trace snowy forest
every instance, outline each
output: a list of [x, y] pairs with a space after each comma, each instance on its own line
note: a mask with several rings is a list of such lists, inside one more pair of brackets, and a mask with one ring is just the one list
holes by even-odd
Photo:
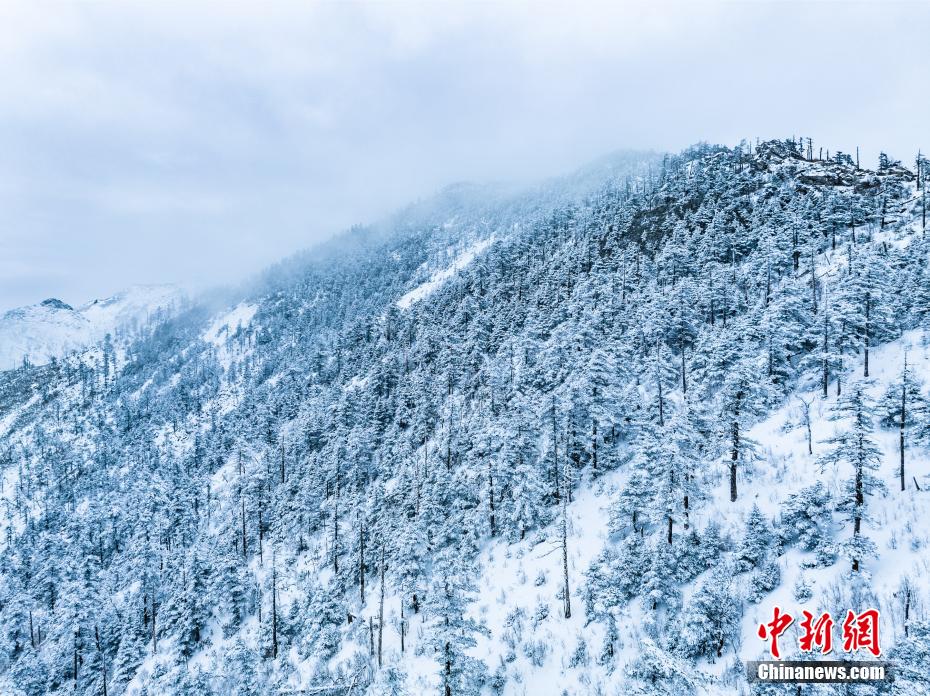
[[[282, 262], [239, 287], [197, 295], [137, 326], [118, 328], [88, 347], [0, 373], [0, 692], [11, 696], [377, 694], [485, 695], [930, 694], [930, 243], [926, 231], [926, 158], [884, 155], [876, 164], [794, 137], [726, 146], [699, 144], [676, 155], [624, 152], [531, 188], [460, 184]], [[793, 613], [880, 609], [882, 654], [894, 679], [870, 685], [766, 684], [748, 681], [745, 663], [770, 654], [756, 631], [778, 605]], [[799, 660], [796, 624], [782, 636], [782, 656]]]

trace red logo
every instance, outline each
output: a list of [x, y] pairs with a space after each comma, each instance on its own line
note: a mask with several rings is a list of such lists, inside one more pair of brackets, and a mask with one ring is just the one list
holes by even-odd
[[875, 609], [869, 609], [856, 616], [852, 611], [848, 611], [846, 618], [843, 623], [843, 650], [847, 652], [853, 652], [863, 649], [868, 650], [873, 656], [878, 657], [881, 653], [879, 645], [879, 612]]
[[805, 618], [800, 625], [804, 632], [799, 639], [799, 649], [804, 652], [811, 652], [815, 647], [820, 649], [821, 654], [828, 654], [832, 649], [832, 631], [834, 623], [828, 612], [821, 615], [815, 622], [811, 613], [806, 610], [802, 612]]
[[[866, 650], [876, 657], [882, 653], [879, 644], [879, 611], [875, 609], [868, 609], [857, 614], [849, 610], [842, 625], [843, 651], [849, 653]], [[823, 655], [832, 651], [834, 622], [829, 612], [824, 613], [815, 619], [813, 613], [803, 610], [803, 619], [799, 624], [801, 631], [798, 641], [800, 652], [811, 652], [817, 648]], [[775, 606], [773, 610], [773, 620], [758, 626], [757, 633], [760, 639], [770, 641], [770, 652], [773, 658], [780, 659], [778, 640], [794, 621], [794, 617]]]
[[782, 614], [779, 607], [775, 605], [773, 620], [767, 624], [760, 624], [758, 630], [759, 637], [764, 640], [768, 637], [771, 641], [770, 651], [773, 657], [777, 659], [781, 657], [778, 646], [778, 639], [791, 624], [794, 619], [788, 614]]

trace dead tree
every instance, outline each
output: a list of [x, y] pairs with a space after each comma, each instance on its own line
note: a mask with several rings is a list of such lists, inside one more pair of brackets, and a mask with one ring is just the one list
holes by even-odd
[[567, 515], [568, 497], [568, 489], [571, 484], [569, 477], [569, 473], [568, 468], [570, 459], [566, 456], [564, 466], [563, 483], [564, 491], [562, 497], [562, 502], [561, 539], [563, 571], [564, 589], [564, 615], [566, 619], [571, 618], [570, 588], [569, 583], [568, 555], [567, 540], [568, 519]]
[[247, 537], [246, 524], [245, 501], [244, 495], [240, 488], [241, 512], [241, 527], [242, 547], [243, 559], [247, 559]]
[[99, 635], [99, 629], [95, 624], [95, 637], [96, 647], [101, 660], [102, 680], [102, 686], [103, 696], [107, 696], [107, 677], [106, 658]]
[[901, 401], [899, 425], [899, 439], [900, 461], [899, 471], [901, 491], [905, 491], [906, 487], [905, 478], [905, 437], [906, 415], [907, 375], [907, 355], [905, 352], [902, 378]]
[[360, 600], [362, 604], [364, 604], [365, 598], [365, 573], [364, 550], [364, 523], [362, 522], [360, 513], [357, 513], [357, 521], [359, 529], [359, 567], [358, 565]]
[[272, 658], [276, 659], [278, 655], [278, 649], [279, 645], [278, 640], [277, 599], [276, 598], [277, 593], [276, 582], [276, 560], [273, 548], [272, 566]]
[[384, 617], [385, 585], [385, 558], [384, 547], [382, 543], [381, 549], [380, 566], [380, 586], [379, 609], [378, 640], [377, 652], [378, 658], [378, 664], [379, 670], [382, 666], [383, 635]]
[[404, 603], [402, 598], [400, 604], [400, 647], [402, 655], [405, 651], [405, 626]]

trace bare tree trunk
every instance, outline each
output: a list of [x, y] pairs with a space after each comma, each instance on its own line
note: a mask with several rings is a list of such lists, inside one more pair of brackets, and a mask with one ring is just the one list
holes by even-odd
[[840, 336], [837, 348], [838, 350], [838, 356], [836, 368], [836, 395], [839, 399], [842, 393], [842, 384], [844, 365], [844, 353], [846, 337], [846, 320], [841, 321]]
[[261, 504], [261, 500], [259, 500], [258, 521], [258, 536], [259, 546], [260, 562], [263, 566], [263, 521]]
[[402, 655], [405, 651], [405, 626], [404, 603], [402, 598], [400, 604], [400, 646]]
[[682, 389], [683, 394], [687, 394], [686, 366], [686, 361], [684, 341], [683, 337], [680, 337], [679, 344], [681, 356], [681, 367]]
[[591, 444], [592, 448], [592, 468], [597, 471], [598, 463], [598, 447], [597, 418], [592, 419], [592, 440]]
[[384, 547], [383, 544], [381, 548], [380, 569], [380, 587], [379, 610], [378, 645], [378, 667], [382, 668], [382, 660], [383, 638], [385, 588], [385, 560]]
[[814, 314], [816, 314], [818, 310], [817, 291], [816, 274], [815, 251], [814, 239], [812, 234], [811, 239], [810, 262], [811, 285], [812, 299], [812, 309]]
[[273, 659], [277, 659], [279, 643], [278, 645], [277, 620], [276, 579], [276, 562], [273, 550], [273, 557], [272, 561], [273, 565], [272, 580], [272, 655]]
[[864, 339], [864, 377], [869, 378], [869, 353], [870, 331], [870, 319], [871, 299], [870, 294], [867, 290], [865, 300], [865, 316]]
[[552, 483], [556, 490], [556, 496], [561, 495], [559, 480], [560, 474], [558, 466], [557, 441], [557, 421], [555, 397], [553, 395], [552, 399], [551, 410], [552, 432], [553, 461], [552, 472]]
[[715, 326], [715, 317], [716, 313], [715, 304], [715, 295], [714, 288], [712, 267], [708, 267], [709, 291], [709, 322], [711, 326]]
[[157, 642], [156, 619], [156, 608], [155, 593], [153, 588], [152, 603], [152, 633], [153, 655], [157, 654]]
[[900, 420], [899, 440], [900, 456], [900, 481], [901, 491], [905, 491], [906, 487], [905, 480], [905, 434], [906, 412], [906, 399], [907, 369], [906, 354], [905, 357], [904, 372], [902, 378], [901, 409]]
[[334, 573], [338, 575], [338, 493], [337, 493], [333, 508], [333, 522], [332, 545], [332, 560]]
[[765, 297], [765, 307], [769, 306], [771, 293], [771, 263], [770, 256], [767, 256], [766, 278]]
[[[854, 511], [854, 537], [858, 537], [861, 531], [862, 511], [864, 504], [863, 477], [863, 472], [861, 466], [857, 466], [855, 480], [855, 489], [856, 501]], [[859, 559], [855, 557], [852, 561], [852, 570], [857, 573], [859, 569]]]
[[242, 544], [243, 558], [247, 560], [247, 538], [246, 527], [245, 504], [244, 496], [240, 489], [241, 507], [241, 524]]
[[659, 419], [660, 425], [664, 426], [664, 401], [662, 385], [660, 362], [660, 353], [659, 344], [657, 340], [656, 349], [656, 374], [658, 397]]
[[737, 499], [737, 466], [739, 454], [739, 424], [735, 417], [731, 426], [732, 443], [730, 471], [730, 501], [734, 503]]
[[827, 292], [825, 286], [824, 291], [824, 320], [823, 343], [823, 373], [822, 378], [823, 398], [826, 399], [828, 395], [829, 369], [829, 317], [827, 299]]
[[446, 658], [445, 663], [445, 687], [444, 685], [445, 696], [452, 696], [451, 683], [451, 647], [448, 641], [445, 644], [445, 654]]
[[445, 463], [447, 471], [451, 471], [451, 439], [454, 415], [454, 410], [450, 412], [449, 424], [447, 431], [447, 443]]
[[494, 483], [492, 469], [491, 457], [488, 457], [487, 462], [487, 471], [489, 490], [488, 498], [489, 506], [489, 514], [490, 536], [492, 537], [496, 536], [496, 520], [494, 502]]
[[106, 657], [101, 644], [99, 633], [99, 628], [95, 625], [95, 640], [97, 649], [100, 656], [101, 662], [102, 676], [103, 696], [107, 696], [107, 680]]
[[364, 551], [364, 526], [360, 518], [360, 512], [357, 516], [359, 528], [359, 568], [358, 566], [359, 580], [360, 600], [362, 604], [364, 604], [365, 598], [365, 574]]
[[568, 473], [567, 469], [569, 460], [566, 458], [565, 468], [566, 470], [563, 476], [563, 484], [566, 489], [562, 497], [562, 520], [561, 531], [563, 570], [564, 590], [564, 614], [565, 618], [571, 618], [571, 613], [570, 594], [568, 564], [567, 537], [567, 515], [568, 493], [567, 489], [571, 485], [568, 479]]
[[623, 259], [622, 281], [621, 292], [621, 308], [625, 308], [626, 294], [626, 283], [627, 261], [627, 248], [624, 246]]

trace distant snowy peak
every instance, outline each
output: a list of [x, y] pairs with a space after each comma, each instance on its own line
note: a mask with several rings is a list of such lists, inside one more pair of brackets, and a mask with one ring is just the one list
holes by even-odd
[[88, 319], [61, 300], [50, 298], [38, 304], [11, 310], [0, 317], [0, 370], [16, 368], [26, 358], [37, 364], [47, 363], [53, 356], [59, 356], [82, 347], [89, 342], [93, 327]]
[[183, 292], [173, 285], [138, 285], [105, 299], [92, 301], [76, 309], [58, 298], [49, 298], [37, 304], [11, 310], [0, 316], [0, 370], [12, 369], [22, 364], [24, 358], [33, 364], [43, 364], [100, 340], [108, 333], [123, 329], [134, 329], [150, 320], [157, 311], [168, 309], [182, 301]]
[[46, 307], [51, 309], [68, 310], [74, 311], [73, 308], [69, 305], [56, 298], [50, 298], [41, 302], [39, 306]]

